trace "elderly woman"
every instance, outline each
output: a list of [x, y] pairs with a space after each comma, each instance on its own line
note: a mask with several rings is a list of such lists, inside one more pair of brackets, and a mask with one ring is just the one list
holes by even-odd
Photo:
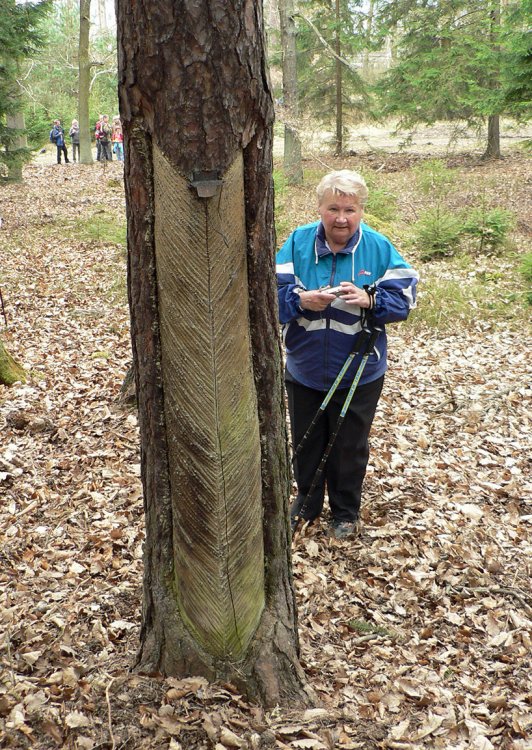
[[[277, 254], [277, 269], [280, 314], [286, 349], [286, 383], [293, 447], [298, 446], [332, 385], [363, 332], [361, 328], [376, 327], [380, 330], [319, 481], [312, 487], [314, 477], [336, 426], [350, 386], [359, 368], [363, 351], [356, 356], [293, 462], [298, 494], [291, 508], [292, 530], [300, 517], [311, 523], [322, 513], [326, 487], [331, 511], [331, 533], [337, 538], [346, 538], [356, 532], [360, 510], [362, 486], [369, 456], [368, 437], [382, 388], [387, 365], [385, 324], [405, 320], [415, 304], [415, 292], [418, 275], [404, 260], [388, 239], [362, 222], [368, 191], [365, 181], [357, 172], [341, 170], [326, 175], [317, 186], [319, 221], [299, 227], [289, 237]], [[326, 291], [339, 286], [335, 294]]]

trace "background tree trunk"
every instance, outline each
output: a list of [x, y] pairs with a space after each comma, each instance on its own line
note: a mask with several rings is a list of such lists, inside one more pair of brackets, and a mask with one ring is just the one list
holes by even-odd
[[500, 119], [499, 115], [490, 115], [488, 119], [488, 130], [486, 150], [483, 155], [483, 159], [498, 159], [501, 157], [500, 140]]
[[264, 705], [310, 701], [299, 662], [295, 604], [290, 567], [290, 536], [287, 514], [289, 475], [274, 278], [274, 239], [271, 149], [273, 111], [264, 59], [261, 4], [245, 0], [201, 0], [184, 3], [160, 0], [147, 6], [118, 0], [119, 92], [126, 147], [125, 173], [128, 223], [129, 281], [134, 365], [136, 371], [146, 523], [144, 606], [138, 669], [174, 675], [199, 674], [229, 680]]
[[297, 81], [296, 34], [294, 19], [294, 5], [293, 0], [279, 0], [280, 25], [281, 35], [284, 109], [286, 116], [286, 120], [284, 128], [284, 170], [289, 184], [302, 184], [303, 174], [301, 158], [301, 144], [298, 132], [299, 122], [298, 88]]
[[80, 150], [79, 159], [82, 164], [93, 164], [91, 141], [91, 131], [89, 119], [90, 75], [91, 67], [89, 53], [90, 11], [91, 0], [80, 0], [80, 21], [79, 44], [79, 79], [78, 90], [79, 104]]
[[365, 29], [365, 45], [363, 57], [362, 72], [363, 77], [367, 79], [369, 74], [370, 62], [370, 54], [373, 30], [374, 8], [375, 0], [369, 0]]
[[[8, 177], [10, 181], [19, 182], [23, 182], [22, 165], [22, 158], [9, 163]], [[18, 112], [14, 114], [6, 116], [6, 123], [7, 127], [17, 130], [24, 131], [25, 127], [25, 120], [23, 112]], [[27, 138], [25, 134], [18, 134], [11, 145], [12, 150], [16, 150], [22, 148], [27, 148]]]
[[[483, 155], [483, 159], [498, 159], [501, 157], [500, 140], [500, 118], [498, 114], [491, 114], [488, 119], [488, 129], [486, 150]], [[500, 60], [500, 47], [499, 40], [501, 20], [501, 0], [493, 0], [490, 12], [490, 37], [493, 48]], [[495, 90], [500, 89], [499, 70], [497, 75], [492, 77], [489, 85], [490, 89]]]

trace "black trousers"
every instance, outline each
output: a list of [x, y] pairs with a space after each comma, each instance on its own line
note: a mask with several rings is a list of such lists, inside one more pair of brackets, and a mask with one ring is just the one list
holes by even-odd
[[[369, 457], [369, 446], [368, 439], [384, 380], [384, 376], [357, 388], [329, 456], [320, 481], [305, 504], [313, 479], [336, 425], [348, 391], [342, 390], [335, 393], [294, 462], [294, 473], [298, 488], [298, 495], [292, 506], [291, 515], [301, 512], [305, 520], [313, 520], [322, 513], [326, 486], [328, 491], [330, 509], [335, 522], [356, 521], [360, 511], [362, 487]], [[286, 382], [293, 448], [298, 445], [319, 408], [326, 394], [293, 382]]]
[[57, 145], [56, 143], [57, 153], [57, 163], [61, 163], [61, 156], [63, 153], [65, 163], [68, 163], [68, 151], [66, 145]]
[[99, 161], [103, 161], [107, 160], [108, 161], [112, 160], [111, 141], [106, 141], [100, 140], [100, 156]]

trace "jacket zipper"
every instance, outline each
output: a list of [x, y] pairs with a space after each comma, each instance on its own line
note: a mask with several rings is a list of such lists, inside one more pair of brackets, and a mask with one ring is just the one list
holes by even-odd
[[[324, 382], [323, 380], [324, 390], [328, 390], [329, 387], [328, 382], [328, 356], [330, 324], [331, 315], [330, 310], [330, 305], [325, 309], [326, 323], [326, 334], [324, 352]], [[334, 286], [335, 279], [337, 258], [336, 254], [333, 254], [332, 265], [329, 281], [329, 286]]]

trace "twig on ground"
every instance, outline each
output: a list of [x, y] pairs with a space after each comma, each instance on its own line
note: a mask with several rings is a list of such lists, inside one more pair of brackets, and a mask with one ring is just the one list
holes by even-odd
[[109, 732], [111, 740], [111, 746], [112, 750], [115, 750], [116, 746], [116, 742], [114, 736], [112, 726], [112, 719], [110, 699], [109, 692], [111, 687], [115, 680], [116, 679], [112, 677], [106, 688], [105, 693], [107, 705], [108, 713], [108, 722]]
[[493, 594], [497, 594], [510, 596], [516, 599], [527, 613], [532, 617], [532, 607], [528, 604], [526, 600], [528, 597], [523, 593], [513, 588], [507, 587], [501, 587], [497, 586], [493, 587], [487, 586], [474, 587], [462, 586], [451, 586], [450, 590], [458, 593], [475, 594], [473, 593]]
[[13, 661], [11, 651], [11, 637], [9, 627], [6, 633], [6, 646], [9, 669], [12, 685], [15, 686], [16, 684], [15, 671], [14, 673]]

